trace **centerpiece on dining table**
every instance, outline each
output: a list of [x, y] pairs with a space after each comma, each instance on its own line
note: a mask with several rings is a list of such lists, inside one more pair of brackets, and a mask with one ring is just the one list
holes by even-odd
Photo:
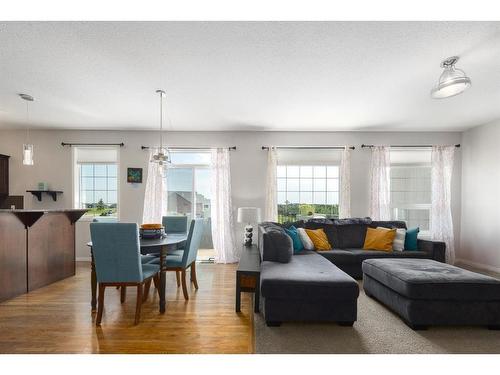
[[166, 236], [165, 231], [165, 229], [162, 224], [142, 224], [140, 227], [140, 237], [144, 239], [158, 239], [162, 238]]

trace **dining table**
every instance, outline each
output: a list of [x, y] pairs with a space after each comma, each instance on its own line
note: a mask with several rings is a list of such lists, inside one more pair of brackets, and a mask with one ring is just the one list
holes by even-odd
[[[183, 243], [187, 240], [187, 233], [168, 234], [164, 237], [156, 239], [150, 239], [140, 238], [140, 252], [144, 255], [148, 254], [159, 253], [160, 261], [159, 295], [159, 307], [160, 313], [164, 313], [166, 309], [166, 273], [165, 256], [172, 251], [178, 249], [179, 245]], [[91, 255], [91, 307], [93, 312], [97, 310], [97, 279], [93, 251], [92, 246], [92, 242], [88, 242], [86, 246], [90, 247]]]

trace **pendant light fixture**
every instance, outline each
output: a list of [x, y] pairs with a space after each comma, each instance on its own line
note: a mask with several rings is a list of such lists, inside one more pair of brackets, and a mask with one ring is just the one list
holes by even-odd
[[26, 101], [26, 142], [23, 146], [23, 165], [34, 165], [33, 154], [33, 145], [29, 141], [29, 128], [30, 124], [29, 109], [29, 104], [35, 100], [31, 95], [25, 94], [19, 94], [20, 98]]
[[431, 96], [436, 99], [448, 98], [457, 95], [461, 93], [471, 86], [471, 82], [470, 78], [466, 76], [465, 72], [459, 69], [455, 68], [455, 65], [459, 59], [458, 55], [445, 59], [441, 64], [441, 66], [444, 70], [439, 79], [437, 86], [431, 90]]
[[163, 172], [163, 168], [166, 164], [170, 162], [169, 153], [168, 148], [163, 146], [163, 99], [166, 95], [165, 91], [161, 90], [156, 90], [156, 93], [159, 94], [160, 100], [160, 146], [156, 149], [156, 153], [154, 153], [150, 161], [156, 163], [161, 167], [159, 171]]

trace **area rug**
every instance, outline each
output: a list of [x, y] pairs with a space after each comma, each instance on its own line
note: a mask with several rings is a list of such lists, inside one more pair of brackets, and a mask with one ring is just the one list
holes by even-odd
[[309, 323], [284, 323], [279, 327], [267, 327], [262, 312], [254, 315], [255, 345], [255, 353], [309, 353], [313, 354], [324, 353], [357, 353], [400, 354], [441, 353], [500, 353], [500, 331], [493, 331], [483, 327], [431, 327], [425, 331], [414, 331], [404, 324], [401, 319], [376, 300], [366, 296], [362, 289], [362, 284], [360, 281], [360, 295], [358, 299], [358, 318], [353, 327], [342, 327], [332, 323], [313, 324]]

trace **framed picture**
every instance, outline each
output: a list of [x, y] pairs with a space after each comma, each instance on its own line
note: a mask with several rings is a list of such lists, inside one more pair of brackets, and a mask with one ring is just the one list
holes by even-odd
[[127, 182], [130, 183], [142, 183], [142, 173], [143, 169], [141, 168], [127, 168]]

